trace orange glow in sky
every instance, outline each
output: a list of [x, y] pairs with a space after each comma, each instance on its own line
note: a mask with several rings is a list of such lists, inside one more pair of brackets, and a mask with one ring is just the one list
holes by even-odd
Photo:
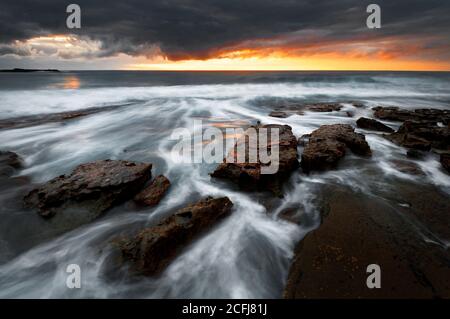
[[268, 70], [266, 71], [283, 70], [382, 70], [417, 71], [424, 70], [435, 71], [450, 70], [449, 63], [423, 61], [405, 60], [391, 60], [360, 58], [354, 58], [338, 57], [332, 58], [327, 56], [321, 57], [316, 57], [259, 57], [237, 58], [216, 58], [205, 60], [195, 60], [169, 61], [161, 63], [140, 63], [127, 65], [125, 69], [138, 70], [196, 70], [200, 71], [217, 70]]
[[173, 61], [167, 59], [156, 59], [155, 61], [144, 59], [137, 63], [125, 65], [126, 69], [141, 70], [196, 70], [200, 71], [215, 70], [265, 70], [269, 71], [278, 70], [363, 70], [438, 71], [450, 70], [450, 61], [430, 58], [420, 58], [423, 51], [418, 43], [409, 41], [402, 44], [401, 39], [384, 39], [377, 42], [326, 43], [315, 46], [276, 48], [260, 48], [256, 49], [242, 48], [218, 51], [213, 57], [206, 59], [192, 59]]
[[[238, 43], [231, 47], [223, 48], [218, 48], [208, 54], [209, 58], [202, 59], [196, 58], [189, 58], [174, 60], [165, 57], [163, 52], [157, 51], [153, 54], [135, 56], [122, 53], [108, 58], [114, 59], [113, 68], [127, 70], [208, 71], [218, 70], [227, 71], [241, 70], [246, 71], [261, 71], [316, 70], [320, 71], [327, 70], [363, 70], [374, 71], [378, 70], [411, 71], [450, 71], [450, 61], [447, 57], [450, 50], [450, 46], [445, 44], [439, 48], [427, 47], [426, 42], [434, 39], [414, 39], [396, 36], [373, 39], [364, 38], [344, 40], [318, 40], [314, 42], [284, 42], [279, 39], [268, 39]], [[15, 41], [14, 45], [19, 51], [29, 52], [31, 56], [46, 56], [51, 55], [64, 60], [78, 59], [80, 61], [87, 61], [95, 58], [102, 49], [101, 42], [73, 35], [55, 35], [35, 37], [24, 41]], [[72, 81], [68, 86], [76, 87], [76, 82]]]

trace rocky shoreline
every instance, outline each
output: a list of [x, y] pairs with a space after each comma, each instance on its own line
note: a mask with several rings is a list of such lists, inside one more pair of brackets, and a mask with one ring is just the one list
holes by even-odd
[[[404, 196], [413, 206], [399, 208], [384, 200], [367, 196], [341, 186], [329, 185], [322, 190], [320, 197], [326, 209], [320, 226], [305, 237], [297, 246], [284, 293], [285, 298], [423, 298], [450, 297], [450, 284], [439, 278], [450, 278], [450, 256], [447, 249], [437, 244], [426, 243], [413, 226], [405, 222], [401, 214], [412, 214], [432, 231], [446, 239], [450, 238], [450, 224], [445, 212], [450, 211], [448, 200], [435, 189], [424, 189], [419, 202], [415, 202], [414, 189], [398, 185], [398, 196]], [[103, 160], [79, 165], [69, 174], [58, 176], [30, 191], [24, 198], [25, 207], [36, 211], [43, 219], [62, 224], [65, 232], [95, 220], [115, 206], [130, 201], [145, 207], [157, 206], [171, 187], [169, 179], [162, 175], [151, 180], [152, 164], [119, 160]], [[247, 191], [268, 191], [275, 197], [283, 195], [283, 185], [293, 173], [300, 170], [303, 174], [339, 168], [339, 163], [349, 151], [358, 156], [361, 161], [370, 160], [372, 150], [364, 135], [348, 124], [323, 125], [310, 133], [297, 138], [289, 125], [269, 124], [257, 124], [250, 129], [280, 129], [278, 171], [270, 175], [261, 174], [261, 169], [265, 164], [258, 162], [231, 163], [224, 160], [211, 174], [211, 178], [229, 180]], [[116, 241], [124, 262], [132, 265], [132, 269], [149, 276], [159, 275], [186, 247], [232, 212], [233, 204], [228, 197], [216, 198], [207, 197], [174, 212], [155, 226], [145, 228], [133, 236]], [[450, 173], [450, 111], [427, 109], [411, 111], [393, 107], [375, 107], [372, 118], [360, 118], [354, 123], [360, 129], [380, 132], [385, 139], [405, 148], [409, 157], [425, 156], [429, 152], [438, 155], [444, 172]], [[316, 103], [280, 108], [270, 113], [271, 117], [286, 118], [295, 114], [301, 116], [306, 112], [339, 112], [343, 106], [339, 103]], [[0, 177], [2, 185], [23, 168], [23, 162], [17, 154], [10, 152], [0, 152]], [[385, 276], [383, 289], [367, 290], [365, 266], [373, 263], [383, 265]], [[95, 113], [97, 109], [85, 113], [76, 113], [49, 116], [45, 119], [20, 121], [10, 125], [17, 127], [64, 120]], [[407, 174], [424, 174], [418, 168], [397, 160], [396, 169]], [[401, 124], [397, 131], [379, 120]], [[6, 122], [0, 125], [0, 129], [9, 127]], [[365, 107], [355, 102], [354, 107]], [[239, 139], [235, 147], [244, 141]]]

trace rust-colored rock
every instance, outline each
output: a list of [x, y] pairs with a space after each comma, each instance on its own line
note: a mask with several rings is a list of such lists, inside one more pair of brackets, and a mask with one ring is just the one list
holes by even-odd
[[[250, 151], [256, 151], [255, 154], [259, 154], [259, 143], [256, 145], [250, 145], [245, 139], [249, 131], [248, 129], [242, 138], [238, 140], [232, 152], [216, 169], [211, 175], [212, 177], [228, 179], [238, 184], [243, 188], [251, 190], [269, 190], [277, 195], [281, 195], [281, 184], [299, 165], [297, 157], [297, 140], [293, 134], [291, 126], [270, 124], [271, 125], [261, 125], [250, 127], [250, 129], [255, 129], [258, 135], [261, 128], [267, 129], [268, 133], [268, 151], [270, 152], [274, 143], [277, 143], [279, 148], [279, 154], [277, 162], [269, 163], [274, 166], [278, 165], [278, 170], [272, 174], [262, 174], [262, 167], [270, 165], [261, 163], [259, 156], [256, 162], [250, 162], [249, 157]], [[245, 163], [238, 163], [236, 149], [241, 143], [245, 143]], [[279, 141], [270, 141], [271, 129], [279, 129]], [[232, 158], [231, 163], [227, 159]]]
[[37, 210], [42, 217], [49, 218], [65, 210], [73, 210], [88, 211], [92, 214], [91, 218], [94, 218], [114, 205], [133, 197], [144, 185], [151, 175], [152, 164], [115, 160], [102, 160], [94, 162], [80, 165], [73, 170], [69, 175], [63, 175], [55, 178], [30, 192], [24, 199], [26, 206], [39, 209]]
[[390, 133], [395, 131], [393, 129], [386, 125], [376, 120], [362, 117], [356, 121], [357, 126], [360, 128], [371, 130], [386, 132]]
[[215, 199], [208, 197], [194, 204], [189, 205], [181, 209], [157, 225], [143, 230], [134, 238], [122, 240], [119, 244], [124, 259], [131, 261], [135, 270], [146, 275], [155, 275], [164, 270], [183, 248], [222, 219], [230, 214], [233, 205], [231, 201], [226, 197]]
[[365, 139], [365, 135], [354, 132], [354, 128], [349, 125], [343, 124], [335, 124], [333, 125], [324, 125], [312, 132], [308, 142], [303, 152], [302, 156], [301, 165], [304, 171], [308, 172], [312, 170], [321, 170], [335, 167], [340, 159], [345, 155], [346, 149], [347, 147], [356, 154], [362, 156], [371, 156], [371, 151], [369, 146]]
[[171, 184], [169, 180], [163, 175], [159, 175], [152, 181], [150, 185], [137, 194], [134, 199], [138, 203], [147, 206], [153, 206], [157, 205], [164, 196], [166, 192], [169, 188]]

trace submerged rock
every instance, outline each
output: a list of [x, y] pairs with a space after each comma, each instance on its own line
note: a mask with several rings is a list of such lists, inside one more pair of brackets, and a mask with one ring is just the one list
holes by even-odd
[[385, 132], [386, 132], [390, 133], [395, 131], [394, 130], [388, 126], [376, 120], [362, 117], [356, 121], [357, 126], [360, 128]]
[[73, 170], [69, 175], [63, 175], [55, 178], [35, 189], [25, 196], [24, 201], [27, 207], [37, 208], [39, 213], [42, 217], [49, 218], [66, 210], [72, 210], [74, 215], [81, 211], [87, 211], [91, 214], [90, 218], [93, 219], [114, 205], [133, 197], [144, 185], [151, 175], [152, 164], [115, 160], [103, 160], [80, 165]]
[[134, 199], [137, 203], [148, 206], [152, 206], [157, 205], [164, 196], [166, 192], [169, 188], [171, 184], [169, 180], [163, 175], [159, 175], [152, 181], [150, 185], [137, 194]]
[[124, 259], [131, 261], [135, 269], [140, 272], [147, 275], [155, 275], [161, 272], [177, 255], [183, 248], [193, 241], [196, 237], [210, 228], [219, 221], [230, 214], [233, 203], [226, 197], [215, 199], [208, 197], [179, 210], [173, 215], [169, 217], [157, 225], [143, 230], [134, 238], [122, 240], [119, 244]]
[[354, 128], [349, 125], [343, 124], [336, 124], [332, 125], [324, 125], [312, 132], [308, 142], [302, 154], [301, 165], [304, 171], [308, 172], [312, 170], [321, 170], [335, 167], [340, 159], [345, 155], [346, 149], [347, 147], [353, 152], [358, 155], [365, 156], [371, 156], [371, 150], [365, 139], [365, 135], [354, 132]]
[[396, 169], [400, 172], [407, 174], [414, 175], [425, 175], [425, 174], [421, 168], [415, 163], [410, 161], [398, 160], [391, 160], [390, 162], [394, 167]]
[[8, 177], [12, 175], [16, 170], [21, 168], [22, 166], [22, 159], [16, 153], [9, 151], [0, 151], [0, 176], [3, 177]]
[[[251, 127], [245, 133], [243, 137], [239, 138], [232, 152], [216, 169], [211, 175], [212, 177], [228, 179], [236, 183], [243, 188], [251, 190], [269, 190], [277, 195], [281, 195], [281, 184], [299, 165], [297, 158], [297, 141], [292, 132], [292, 128], [287, 125], [279, 125], [271, 124], [269, 125], [259, 125]], [[250, 129], [255, 129], [258, 135], [261, 128], [267, 129], [268, 133], [268, 152], [272, 152], [272, 145], [278, 144], [279, 151], [278, 158], [273, 158], [271, 163], [261, 163], [259, 156], [256, 162], [250, 162], [249, 158], [249, 154], [252, 150], [256, 155], [260, 153], [259, 143], [254, 143], [258, 145], [250, 145], [246, 141], [246, 137]], [[245, 163], [238, 163], [236, 150], [238, 145], [242, 145], [245, 142]], [[270, 141], [271, 129], [279, 129], [279, 141]], [[278, 167], [275, 173], [269, 174], [263, 174], [262, 169], [269, 166]]]

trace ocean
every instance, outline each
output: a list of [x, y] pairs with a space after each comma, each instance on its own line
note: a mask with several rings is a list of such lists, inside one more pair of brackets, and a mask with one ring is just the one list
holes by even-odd
[[[381, 133], [356, 129], [365, 134], [373, 153], [372, 158], [363, 160], [352, 154], [347, 155], [337, 170], [308, 174], [295, 172], [285, 186], [285, 196], [274, 205], [265, 205], [265, 194], [242, 192], [231, 184], [213, 179], [209, 175], [217, 165], [205, 163], [180, 163], [171, 158], [171, 150], [176, 142], [169, 137], [176, 128], [186, 128], [198, 134], [193, 128], [193, 120], [201, 120], [205, 126], [245, 128], [258, 122], [290, 125], [296, 138], [309, 133], [322, 125], [340, 123], [354, 125], [359, 117], [373, 117], [371, 108], [377, 106], [398, 106], [405, 109], [426, 108], [450, 109], [450, 72], [166, 72], [134, 71], [66, 71], [57, 73], [0, 73], [0, 150], [16, 152], [24, 161], [24, 167], [15, 177], [27, 181], [0, 188], [0, 297], [53, 298], [59, 297], [98, 298], [281, 298], [296, 243], [321, 223], [318, 196], [323, 185], [336, 185], [391, 201], [395, 185], [406, 183], [433, 188], [444, 194], [450, 194], [450, 177], [442, 169], [437, 156], [431, 155], [421, 159], [405, 159], [406, 150], [383, 138]], [[171, 180], [172, 188], [156, 208], [139, 209], [128, 202], [114, 208], [95, 221], [66, 233], [58, 233], [52, 224], [22, 206], [21, 199], [30, 184], [42, 183], [56, 176], [69, 173], [76, 165], [100, 159], [119, 159], [153, 163], [152, 176], [163, 174]], [[116, 237], [132, 233], [146, 226], [155, 224], [175, 209], [206, 195], [230, 197], [234, 204], [233, 214], [183, 251], [159, 278], [130, 277], [126, 267], [114, 268], [117, 253], [111, 243]], [[283, 104], [339, 102], [344, 106], [340, 111], [321, 113], [308, 112], [286, 118], [269, 117], [269, 113]], [[80, 264], [84, 289], [66, 289], [66, 266], [70, 264]], [[397, 159], [413, 162], [425, 172], [419, 176], [398, 171], [390, 163]], [[92, 114], [61, 121], [44, 121], [49, 114], [95, 109]], [[280, 213], [293, 206], [303, 221], [299, 226], [280, 218]], [[425, 239], [447, 247], [450, 242], [424, 231]], [[18, 119], [35, 124], [15, 126]], [[383, 122], [397, 130], [401, 123]], [[365, 107], [355, 107], [353, 102], [363, 103]], [[2, 128], [2, 123], [14, 123]]]

